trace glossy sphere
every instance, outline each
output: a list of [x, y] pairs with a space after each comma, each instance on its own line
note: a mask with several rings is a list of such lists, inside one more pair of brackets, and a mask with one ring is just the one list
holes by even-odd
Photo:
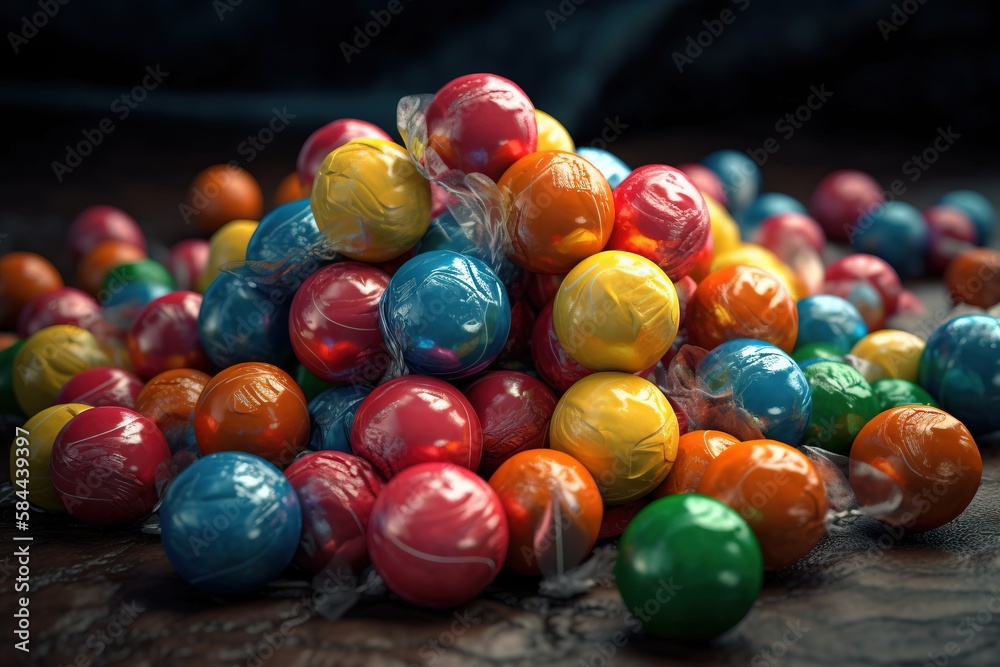
[[878, 411], [881, 412], [895, 407], [907, 405], [925, 405], [933, 407], [939, 407], [933, 397], [916, 383], [906, 380], [894, 378], [883, 378], [872, 383], [871, 386], [878, 402]]
[[355, 411], [351, 440], [352, 451], [370, 462], [388, 480], [405, 468], [424, 462], [446, 462], [476, 471], [481, 460], [483, 440], [481, 424], [469, 401], [453, 386], [439, 379], [420, 375], [408, 375], [387, 382], [375, 388]]
[[158, 499], [158, 490], [166, 480], [170, 450], [164, 437], [152, 421], [127, 408], [104, 406], [81, 412], [65, 425], [56, 438], [51, 450], [51, 475], [53, 488], [69, 513], [85, 523], [101, 526], [125, 525], [141, 519], [152, 511]]
[[446, 463], [426, 463], [405, 470], [387, 483], [376, 500], [368, 527], [368, 550], [375, 569], [390, 590], [412, 604], [430, 607], [451, 607], [467, 602], [482, 592], [499, 573], [504, 563], [509, 543], [508, 527], [503, 505], [493, 489], [483, 480], [467, 469]]
[[244, 262], [246, 258], [246, 249], [259, 223], [254, 220], [238, 219], [226, 223], [213, 234], [209, 242], [209, 258], [205, 269], [198, 278], [197, 291], [204, 292], [220, 273], [221, 267], [234, 262]]
[[100, 294], [103, 283], [108, 273], [113, 269], [124, 264], [134, 263], [146, 258], [146, 251], [125, 241], [104, 241], [98, 245], [80, 260], [76, 272], [76, 282], [81, 289], [92, 295], [96, 296]]
[[122, 241], [146, 252], [147, 242], [141, 229], [133, 217], [118, 207], [106, 205], [95, 205], [86, 208], [75, 217], [66, 233], [66, 241], [73, 259], [76, 261], [85, 256], [99, 244], [108, 240]]
[[722, 431], [710, 430], [694, 430], [681, 435], [678, 441], [677, 457], [665, 481], [652, 492], [651, 496], [658, 498], [668, 495], [696, 492], [706, 467], [721, 453], [730, 447], [741, 443], [738, 439]]
[[33, 415], [54, 404], [57, 394], [69, 380], [85, 370], [110, 365], [110, 361], [101, 348], [97, 340], [90, 332], [72, 325], [55, 325], [41, 330], [27, 339], [15, 358], [13, 365], [13, 388], [19, 406], [26, 415]]
[[765, 220], [775, 215], [791, 213], [802, 215], [806, 214], [806, 209], [797, 199], [782, 193], [761, 193], [746, 209], [741, 217], [741, 229], [749, 235], [758, 229]]
[[827, 282], [854, 281], [863, 281], [869, 283], [879, 294], [882, 298], [885, 309], [885, 315], [890, 315], [895, 312], [902, 289], [899, 276], [893, 268], [883, 260], [872, 255], [858, 253], [845, 257], [830, 264], [827, 269], [826, 278]]
[[824, 484], [813, 463], [801, 452], [785, 444], [771, 440], [753, 440], [723, 451], [708, 466], [698, 487], [698, 492], [719, 499], [737, 511], [750, 525], [760, 543], [765, 568], [776, 569], [794, 565], [816, 545], [825, 533], [824, 522], [827, 509]]
[[832, 361], [813, 363], [803, 370], [809, 383], [813, 409], [809, 425], [802, 444], [823, 449], [841, 455], [848, 455], [855, 437], [862, 427], [880, 411], [878, 400], [871, 386], [861, 373], [846, 364]]
[[263, 212], [263, 193], [258, 183], [250, 173], [238, 166], [229, 164], [212, 165], [199, 173], [189, 187], [186, 203], [182, 213], [186, 221], [194, 219], [204, 232], [213, 233], [230, 221], [242, 219], [259, 220]]
[[[696, 494], [686, 494], [659, 499], [645, 507], [632, 521], [619, 542], [619, 552], [614, 571], [617, 585], [628, 609], [641, 620], [645, 631], [665, 639], [687, 642], [709, 640], [737, 624], [750, 609], [762, 587], [763, 575], [761, 548], [752, 530], [736, 512], [717, 500]], [[665, 589], [665, 582], [684, 583], [671, 589]]]
[[34, 253], [24, 252], [13, 252], [0, 256], [0, 329], [12, 329], [17, 322], [21, 310], [26, 304], [37, 296], [63, 287], [64, 283], [57, 269], [46, 259]]
[[921, 276], [925, 269], [925, 258], [928, 248], [929, 234], [927, 224], [919, 210], [909, 204], [893, 200], [872, 210], [859, 219], [852, 232], [851, 239], [852, 246], [859, 252], [869, 253], [883, 259], [894, 268], [902, 278], [913, 278]]
[[848, 353], [857, 342], [869, 333], [859, 310], [847, 300], [834, 295], [820, 294], [802, 299], [796, 304], [798, 317], [798, 335], [796, 343], [797, 348], [819, 343], [831, 344], [841, 355]]
[[996, 218], [996, 212], [990, 201], [978, 192], [967, 190], [960, 190], [947, 193], [941, 197], [938, 204], [960, 208], [971, 218], [977, 230], [977, 244], [984, 246], [989, 244], [995, 232]]
[[719, 201], [706, 194], [705, 198], [706, 206], [709, 211], [713, 250], [713, 255], [721, 255], [741, 247], [741, 233], [738, 225], [731, 215]]
[[575, 150], [575, 145], [569, 133], [563, 125], [550, 115], [535, 108], [535, 113], [537, 132], [537, 151], [558, 150], [571, 152]]
[[565, 273], [581, 260], [603, 249], [612, 234], [615, 218], [615, 206], [610, 185], [599, 169], [577, 154], [560, 151], [540, 151], [521, 158], [505, 171], [498, 182], [499, 189], [510, 198], [511, 211], [504, 221], [512, 244], [509, 258], [524, 269], [542, 273]]
[[292, 301], [287, 328], [296, 357], [311, 373], [329, 382], [373, 384], [383, 375], [389, 359], [379, 328], [379, 302], [390, 281], [388, 274], [374, 267], [356, 262], [342, 262], [322, 268], [306, 279]]
[[[765, 437], [790, 444], [797, 444], [805, 433], [809, 423], [812, 407], [808, 383], [800, 368], [788, 355], [773, 345], [751, 339], [736, 339], [722, 344], [709, 353], [701, 363], [698, 373], [707, 390], [713, 395], [730, 395], [735, 405], [746, 411]], [[701, 428], [713, 428], [713, 423], [705, 423]]]
[[525, 374], [513, 371], [493, 371], [476, 378], [465, 388], [464, 393], [478, 416], [483, 431], [483, 452], [478, 472], [487, 479], [503, 462], [522, 451], [548, 447], [549, 424], [557, 402], [555, 394], [541, 381]]
[[974, 248], [961, 253], [946, 269], [945, 280], [951, 300], [955, 303], [965, 303], [984, 308], [989, 308], [1000, 301], [1000, 252], [991, 248]]
[[554, 328], [561, 344], [579, 362], [589, 369], [637, 372], [647, 369], [665, 355], [676, 336], [680, 318], [678, 297], [673, 284], [660, 268], [648, 259], [624, 251], [606, 251], [583, 260], [564, 279], [554, 299], [552, 315]]
[[166, 491], [159, 511], [162, 541], [165, 552], [180, 576], [190, 584], [212, 593], [238, 593], [260, 588], [276, 578], [291, 562], [298, 546], [302, 524], [302, 514], [295, 491], [278, 469], [260, 458], [240, 452], [223, 452], [198, 460], [179, 475]]
[[[867, 331], [874, 331], [882, 328], [885, 323], [886, 315], [884, 301], [880, 293], [870, 283], [863, 280], [845, 280], [843, 281], [828, 281], [824, 283], [823, 292], [846, 300], [860, 313]], [[898, 308], [899, 298], [896, 303]]]
[[856, 343], [850, 354], [872, 363], [880, 369], [881, 376], [916, 381], [918, 376], [918, 367], [925, 345], [924, 341], [917, 336], [908, 332], [890, 329], [883, 329], [869, 334]]
[[376, 125], [362, 120], [347, 118], [333, 121], [316, 130], [306, 139], [298, 154], [296, 168], [303, 190], [307, 196], [324, 160], [330, 152], [355, 139], [371, 138], [391, 141], [391, 137]]
[[624, 373], [596, 373], [577, 382], [561, 397], [552, 416], [550, 428], [550, 447], [577, 458], [595, 478], [605, 503], [609, 505], [619, 505], [643, 496], [661, 483], [670, 471], [677, 454], [678, 432], [677, 418], [662, 392], [647, 380]]
[[205, 387], [198, 399], [194, 412], [194, 429], [199, 448], [206, 455], [218, 452], [235, 450], [257, 455], [278, 466], [285, 466], [304, 448], [309, 436], [309, 416], [305, 396], [291, 377], [279, 368], [265, 363], [249, 362], [232, 366], [215, 375]]
[[662, 165], [647, 165], [634, 170], [614, 192], [615, 218], [614, 228], [606, 247], [610, 250], [622, 250], [635, 253], [652, 260], [674, 281], [681, 279], [690, 272], [697, 254], [703, 249], [710, 236], [709, 212], [704, 198], [687, 176], [675, 168]]
[[322, 240], [323, 236], [320, 232], [312, 212], [309, 197], [281, 205], [264, 216], [252, 234], [246, 248], [246, 259], [250, 261], [273, 262], [284, 262], [296, 255], [293, 253], [305, 251]]
[[735, 248], [723, 253], [716, 253], [711, 264], [711, 272], [730, 266], [741, 265], [751, 266], [762, 269], [770, 273], [783, 284], [785, 288], [796, 300], [808, 296], [808, 292], [800, 280], [789, 267], [776, 255], [762, 246], [748, 243], [741, 243]]
[[384, 262], [399, 256], [416, 244], [426, 231], [430, 222], [430, 192], [428, 183], [412, 164], [405, 149], [393, 142], [377, 139], [359, 139], [342, 146], [326, 156], [317, 175], [311, 197], [311, 205], [318, 227], [324, 235], [329, 248], [357, 261]]
[[382, 336], [390, 346], [395, 345], [400, 349], [406, 364], [415, 373], [434, 375], [447, 379], [466, 377], [485, 368], [495, 359], [505, 344], [510, 326], [510, 305], [504, 285], [484, 263], [474, 258], [448, 251], [434, 251], [419, 255], [406, 262], [392, 278], [381, 299], [379, 325]]
[[522, 90], [510, 80], [491, 74], [471, 74], [451, 80], [436, 93], [426, 111], [428, 148], [433, 149], [449, 169], [457, 169], [465, 173], [479, 172], [496, 182], [508, 167], [522, 157], [538, 150], [538, 131], [534, 107]]
[[797, 239], [804, 242], [818, 253], [822, 253], [826, 244], [826, 238], [822, 228], [813, 218], [802, 213], [786, 212], [769, 216], [762, 221], [753, 234], [753, 241], [778, 254], [783, 245], [790, 239]]
[[151, 302], [141, 311], [128, 334], [128, 348], [136, 374], [147, 379], [172, 368], [192, 368], [205, 371], [210, 370], [210, 363], [201, 347], [198, 332], [198, 317], [203, 297], [195, 292], [177, 291], [166, 295]]
[[298, 496], [302, 514], [302, 532], [295, 560], [302, 567], [316, 574], [330, 564], [334, 566], [346, 565], [359, 574], [369, 563], [366, 538], [366, 530], [374, 502], [385, 484], [367, 461], [355, 456], [337, 451], [310, 452], [293, 463], [284, 473]]
[[[80, 404], [60, 404], [45, 409], [32, 417], [22, 426], [26, 433], [28, 453], [24, 457], [28, 462], [28, 475], [27, 482], [28, 498], [32, 504], [49, 512], [64, 513], [66, 509], [52, 485], [50, 467], [50, 460], [53, 443], [63, 427], [77, 415], [92, 408], [91, 406]], [[10, 471], [18, 470], [17, 460], [19, 444], [15, 440], [10, 451]], [[17, 484], [16, 489], [22, 488]]]
[[544, 381], [558, 392], [564, 392], [578, 380], [594, 372], [577, 362], [560, 343], [553, 326], [553, 305], [550, 301], [541, 311], [535, 321], [532, 333], [531, 353], [534, 366], [539, 375]]
[[623, 161], [615, 155], [607, 150], [591, 147], [578, 147], [576, 153], [598, 168], [612, 188], [616, 188], [633, 170]]
[[103, 303], [113, 294], [124, 287], [134, 284], [158, 284], [173, 290], [175, 286], [173, 278], [168, 269], [157, 261], [148, 258], [117, 266], [107, 273], [98, 292], [98, 299]]
[[274, 192], [272, 201], [275, 207], [279, 207], [286, 204], [302, 199], [303, 197], [308, 198], [309, 194], [309, 190], [304, 187], [300, 178], [297, 172], [293, 172], [282, 178]]
[[281, 365], [291, 358], [292, 344], [289, 338], [289, 319], [290, 301], [274, 299], [265, 288], [256, 288], [238, 276], [223, 272], [214, 279], [205, 292], [198, 314], [198, 337], [205, 354], [212, 363], [221, 368], [248, 361], [258, 361]]
[[710, 169], [715, 173], [722, 183], [726, 193], [726, 207], [739, 218], [750, 203], [759, 195], [761, 184], [761, 174], [757, 164], [744, 153], [736, 150], [720, 150], [710, 154], [702, 160], [702, 164]]
[[21, 310], [17, 325], [18, 333], [23, 339], [46, 327], [58, 324], [69, 324], [88, 329], [95, 326], [101, 318], [100, 305], [92, 296], [80, 290], [69, 287], [62, 287], [39, 295], [30, 300]]
[[163, 434], [171, 449], [175, 453], [187, 444], [185, 433], [199, 397], [211, 379], [208, 374], [194, 369], [181, 368], [166, 371], [150, 379], [136, 397], [134, 409], [153, 421]]
[[845, 169], [833, 172], [822, 179], [813, 192], [809, 207], [811, 214], [822, 226], [830, 240], [836, 242], [844, 242], [849, 240], [855, 225], [861, 215], [883, 203], [885, 196], [885, 192], [874, 178], [864, 172], [851, 169]]
[[698, 163], [685, 163], [678, 166], [679, 170], [685, 173], [703, 195], [723, 205], [726, 200], [726, 194], [725, 189], [721, 181], [714, 171]]
[[101, 367], [83, 371], [76, 375], [65, 384], [56, 396], [56, 403], [80, 403], [96, 407], [105, 406], [115, 406], [133, 409], [136, 398], [143, 387], [143, 382], [135, 375], [119, 368], [109, 367]]
[[[144, 308], [153, 301], [171, 293], [171, 289], [161, 285], [149, 283], [136, 283], [124, 287], [116, 291], [107, 298], [100, 313], [104, 321], [113, 328], [116, 333], [126, 334], [132, 326]], [[124, 355], [129, 356], [127, 350]]]
[[522, 574], [553, 576], [578, 565], [590, 554], [597, 539], [603, 516], [603, 505], [599, 490], [592, 476], [582, 464], [569, 455], [557, 451], [543, 449], [517, 453], [501, 465], [488, 481], [499, 497], [505, 511], [509, 527], [510, 539], [506, 560], [507, 567]]
[[960, 420], [975, 435], [989, 433], [1000, 429], [1000, 319], [981, 315], [970, 315], [951, 320], [934, 331], [928, 339], [919, 364], [919, 384], [936, 398], [942, 408]]
[[767, 271], [754, 267], [736, 265], [716, 270], [699, 283], [684, 319], [691, 343], [710, 350], [725, 341], [740, 338], [754, 338], [772, 343], [790, 354], [795, 345], [798, 328], [798, 315], [795, 302], [781, 283]]
[[208, 265], [210, 253], [210, 244], [202, 239], [188, 239], [179, 242], [170, 248], [166, 265], [174, 279], [177, 290], [193, 290], [200, 282], [201, 276], [205, 271]]
[[311, 423], [311, 431], [307, 447], [312, 450], [335, 450], [352, 454], [351, 439], [354, 416], [361, 403], [371, 392], [369, 388], [349, 385], [347, 386], [333, 387], [320, 393], [309, 401], [308, 407]]
[[881, 521], [894, 526], [902, 526], [913, 532], [922, 532], [944, 525], [958, 516], [968, 505], [978, 490], [982, 474], [982, 460], [976, 444], [968, 430], [958, 419], [940, 409], [927, 406], [903, 406], [886, 410], [873, 419], [858, 435], [851, 450], [850, 479], [852, 487], [862, 508], [884, 503], [901, 491], [901, 502], [894, 510], [873, 515]]
[[939, 273], [944, 271], [951, 261], [976, 244], [978, 232], [974, 223], [964, 210], [951, 206], [939, 205], [926, 210], [923, 214], [928, 230], [927, 264], [930, 270]]

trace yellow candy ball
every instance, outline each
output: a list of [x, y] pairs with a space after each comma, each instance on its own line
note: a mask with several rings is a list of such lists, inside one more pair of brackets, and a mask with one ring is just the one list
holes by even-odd
[[569, 133], [562, 124], [550, 115], [543, 111], [535, 109], [537, 132], [538, 136], [537, 151], [556, 150], [570, 152], [575, 152], [575, 145]]
[[583, 464], [594, 477], [605, 503], [609, 505], [623, 504], [641, 497], [653, 490], [667, 477], [677, 456], [679, 433], [677, 418], [662, 392], [648, 380], [625, 373], [603, 372], [587, 376], [573, 384], [558, 402], [551, 418], [549, 435], [551, 448], [568, 454]]
[[774, 253], [760, 245], [749, 243], [741, 243], [735, 248], [722, 253], [716, 251], [711, 267], [711, 273], [721, 268], [737, 265], [753, 266], [767, 271], [780, 281], [796, 301], [809, 295], [801, 281], [788, 266], [777, 257]]
[[[22, 489], [17, 483], [21, 477], [17, 475], [17, 459], [22, 457], [28, 460], [27, 487], [29, 502], [50, 512], [66, 512], [65, 508], [53, 489], [50, 474], [50, 456], [54, 440], [64, 425], [81, 412], [91, 409], [91, 406], [78, 403], [56, 405], [45, 409], [28, 420], [22, 428], [28, 433], [20, 443], [17, 438], [11, 450], [10, 467], [15, 484], [15, 490]], [[17, 450], [23, 446], [26, 440], [27, 456]]]
[[58, 393], [69, 380], [81, 372], [94, 368], [112, 365], [96, 339], [89, 331], [73, 325], [54, 325], [40, 330], [29, 337], [15, 358], [13, 368], [13, 386], [16, 399], [24, 413], [34, 415], [53, 405]]
[[904, 331], [889, 329], [884, 329], [870, 333], [858, 341], [849, 353], [869, 362], [875, 367], [870, 369], [862, 369], [862, 373], [870, 381], [885, 378], [894, 378], [917, 382], [919, 362], [925, 346], [925, 341], [913, 334]]
[[324, 234], [333, 250], [351, 259], [369, 262], [384, 262], [400, 256], [418, 242], [429, 227], [431, 205], [429, 184], [416, 169], [404, 148], [390, 141], [366, 138], [353, 140], [329, 153], [323, 162], [315, 179], [311, 196], [311, 205], [318, 227]]
[[679, 302], [673, 283], [657, 265], [644, 257], [623, 251], [604, 251], [584, 259], [567, 274], [556, 294], [553, 305], [553, 324], [558, 340], [571, 356], [588, 369], [599, 371], [618, 371], [634, 373], [648, 368], [664, 356], [673, 342], [679, 326]]
[[199, 280], [197, 287], [199, 292], [204, 293], [215, 278], [219, 275], [221, 267], [229, 263], [245, 261], [247, 247], [250, 239], [258, 225], [258, 221], [246, 220], [235, 220], [225, 224], [212, 235], [209, 241], [209, 257], [206, 267]]
[[718, 256], [738, 248], [741, 243], [739, 227], [726, 208], [720, 203], [703, 193], [704, 198], [709, 212], [712, 238], [713, 240], [714, 256]]

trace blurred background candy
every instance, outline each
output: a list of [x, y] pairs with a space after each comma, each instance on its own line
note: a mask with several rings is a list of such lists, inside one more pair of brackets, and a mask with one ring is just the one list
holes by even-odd
[[73, 260], [78, 261], [87, 255], [98, 245], [106, 241], [121, 241], [136, 247], [144, 252], [147, 250], [147, 242], [143, 232], [134, 218], [118, 207], [107, 205], [94, 205], [86, 208], [75, 217], [66, 232], [66, 241]]
[[996, 210], [988, 199], [980, 193], [969, 190], [959, 190], [946, 193], [938, 201], [939, 205], [951, 206], [963, 210], [973, 222], [977, 231], [976, 244], [982, 246], [988, 246], [995, 234], [996, 218]]
[[124, 241], [108, 240], [97, 245], [84, 256], [77, 265], [76, 274], [76, 282], [79, 288], [94, 296], [100, 295], [103, 283], [108, 273], [113, 269], [124, 264], [134, 263], [147, 258], [145, 249], [136, 246]]
[[727, 208], [738, 220], [747, 208], [759, 194], [761, 185], [761, 175], [760, 170], [755, 162], [743, 152], [729, 149], [716, 151], [703, 158], [701, 163], [712, 171], [719, 179], [725, 191]]
[[235, 220], [259, 220], [263, 212], [263, 194], [259, 184], [250, 173], [233, 163], [215, 165], [208, 167], [198, 174], [190, 185], [185, 203], [181, 210], [182, 216], [189, 224], [193, 219], [203, 233], [212, 234], [229, 222]]
[[972, 248], [958, 255], [947, 267], [945, 274], [945, 282], [952, 302], [957, 304], [964, 303], [983, 308], [988, 308], [1000, 302], [1000, 252], [991, 248]]
[[208, 265], [210, 253], [210, 243], [202, 239], [185, 239], [171, 247], [166, 261], [166, 265], [174, 280], [178, 290], [194, 290], [200, 284], [201, 276]]
[[930, 271], [940, 273], [945, 270], [951, 261], [976, 244], [978, 237], [978, 231], [970, 216], [963, 210], [954, 206], [938, 205], [924, 211], [923, 216], [928, 229], [927, 256], [927, 266]]
[[865, 172], [853, 169], [842, 169], [829, 174], [820, 181], [813, 192], [809, 207], [810, 213], [822, 226], [829, 240], [836, 242], [843, 242], [851, 240], [855, 225], [862, 215], [883, 203], [885, 196], [885, 192], [875, 179]]
[[740, 219], [741, 230], [744, 235], [750, 237], [758, 230], [763, 222], [771, 217], [786, 214], [793, 214], [806, 215], [806, 209], [801, 202], [787, 194], [775, 192], [766, 192], [758, 195], [747, 207]]
[[925, 260], [929, 245], [929, 234], [927, 224], [919, 210], [906, 202], [892, 201], [880, 205], [868, 211], [857, 220], [851, 232], [851, 244], [859, 252], [875, 255], [886, 261], [903, 278], [913, 278], [921, 276], [925, 270]]
[[24, 252], [11, 252], [0, 256], [0, 328], [11, 329], [16, 325], [20, 312], [28, 302], [40, 295], [64, 287], [63, 279], [57, 269], [46, 259], [34, 253]]
[[57, 395], [66, 383], [80, 373], [88, 369], [110, 365], [110, 361], [92, 333], [72, 325], [54, 325], [40, 330], [28, 338], [15, 357], [12, 368], [12, 383], [17, 402], [24, 414], [33, 415], [54, 404]]
[[69, 324], [90, 330], [97, 327], [101, 318], [101, 305], [90, 295], [73, 287], [61, 287], [37, 295], [25, 304], [21, 310], [16, 324], [19, 337], [26, 338], [46, 327], [58, 324]]

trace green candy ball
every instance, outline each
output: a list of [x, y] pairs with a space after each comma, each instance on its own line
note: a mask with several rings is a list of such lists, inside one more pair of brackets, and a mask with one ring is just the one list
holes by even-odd
[[933, 397], [925, 390], [915, 383], [904, 379], [890, 378], [884, 378], [873, 382], [872, 388], [879, 403], [879, 410], [883, 411], [895, 407], [907, 405], [925, 405], [935, 407], [940, 407]]
[[295, 378], [296, 382], [302, 390], [306, 398], [307, 403], [324, 391], [336, 386], [310, 373], [303, 365], [299, 364], [296, 369]]
[[24, 344], [24, 340], [22, 339], [0, 352], [0, 414], [11, 415], [23, 415], [23, 411], [20, 407], [14, 394], [13, 385], [13, 369], [14, 359]]
[[820, 342], [805, 345], [795, 349], [792, 355], [793, 360], [799, 363], [812, 359], [819, 359], [842, 362], [844, 358], [837, 346], [830, 343]]
[[175, 289], [175, 281], [167, 268], [157, 261], [150, 259], [144, 259], [123, 264], [111, 269], [105, 276], [102, 282], [101, 290], [98, 294], [101, 303], [106, 302], [110, 296], [116, 293], [126, 286], [137, 283], [161, 285], [171, 290]]
[[699, 494], [679, 494], [658, 499], [641, 510], [629, 524], [619, 543], [619, 554], [614, 570], [618, 587], [629, 610], [650, 634], [677, 641], [704, 641], [720, 635], [740, 621], [752, 606], [762, 587], [763, 563], [760, 546], [751, 528], [737, 512], [721, 501]]
[[810, 387], [813, 409], [806, 435], [801, 444], [820, 448], [842, 455], [848, 455], [857, 433], [876, 415], [880, 412], [879, 403], [871, 386], [861, 373], [850, 366], [842, 363], [826, 361], [809, 365], [803, 370]]

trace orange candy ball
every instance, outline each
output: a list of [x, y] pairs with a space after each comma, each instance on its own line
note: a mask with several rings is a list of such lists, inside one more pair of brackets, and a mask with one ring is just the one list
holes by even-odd
[[615, 214], [612, 190], [603, 174], [589, 162], [576, 154], [562, 151], [539, 151], [522, 157], [507, 169], [498, 182], [499, 189], [510, 197], [511, 210], [505, 222], [512, 246], [509, 256], [513, 262], [530, 271], [551, 274], [566, 273], [583, 259], [601, 251], [606, 244], [613, 230]]
[[953, 303], [965, 303], [987, 309], [1000, 301], [1000, 251], [990, 248], [974, 248], [964, 252], [949, 263], [945, 272], [945, 281]]
[[699, 283], [686, 314], [685, 321], [692, 345], [711, 349], [727, 341], [739, 338], [755, 338], [775, 345], [790, 355], [795, 345], [798, 328], [797, 307], [791, 295], [779, 280], [763, 269], [744, 265], [735, 265], [717, 269]]
[[904, 527], [913, 532], [922, 532], [944, 525], [958, 516], [968, 505], [978, 490], [982, 475], [982, 459], [974, 439], [963, 423], [941, 409], [920, 405], [894, 407], [877, 415], [857, 434], [850, 453], [850, 482], [861, 508], [875, 506], [890, 500], [901, 489], [901, 503], [893, 510], [873, 516], [886, 524]]
[[650, 494], [655, 498], [674, 494], [695, 492], [709, 464], [730, 447], [741, 443], [738, 439], [725, 432], [713, 430], [698, 430], [685, 433], [679, 437], [677, 456], [669, 474], [665, 481]]
[[292, 172], [283, 178], [276, 189], [274, 196], [274, 207], [309, 197], [311, 193], [303, 187], [297, 172]]
[[103, 280], [111, 270], [121, 265], [138, 261], [147, 257], [146, 251], [127, 242], [113, 240], [102, 242], [85, 255], [77, 267], [76, 276], [76, 281], [79, 288], [94, 296], [100, 292]]
[[25, 304], [36, 296], [63, 287], [64, 283], [59, 271], [45, 258], [37, 254], [29, 252], [13, 252], [0, 256], [0, 328], [12, 329], [16, 326], [18, 315]]
[[739, 512], [750, 525], [759, 540], [766, 568], [775, 569], [794, 565], [817, 544], [825, 532], [824, 522], [827, 506], [823, 481], [813, 463], [799, 450], [777, 441], [764, 439], [744, 442], [724, 450], [707, 467], [698, 488], [698, 493], [715, 497]]
[[186, 203], [181, 212], [187, 221], [193, 219], [205, 233], [212, 233], [228, 222], [238, 219], [260, 220], [263, 212], [263, 194], [260, 186], [250, 173], [235, 165], [223, 164], [210, 166], [198, 174], [189, 188]]
[[600, 492], [592, 476], [580, 462], [565, 453], [548, 449], [522, 451], [504, 462], [490, 478], [489, 483], [502, 502], [508, 519], [510, 538], [506, 566], [527, 575], [556, 574], [579, 564], [589, 555], [598, 537], [604, 510]]

